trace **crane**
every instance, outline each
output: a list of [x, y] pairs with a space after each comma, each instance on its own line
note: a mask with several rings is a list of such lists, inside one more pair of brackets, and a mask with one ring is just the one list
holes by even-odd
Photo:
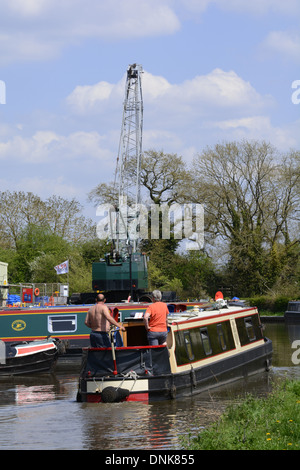
[[[131, 242], [129, 235], [127, 223], [128, 219], [137, 217], [139, 205], [141, 201], [141, 169], [142, 147], [143, 117], [143, 100], [142, 93], [141, 76], [143, 72], [142, 66], [135, 63], [128, 66], [126, 78], [125, 91], [125, 96], [123, 110], [122, 124], [114, 183], [115, 193], [118, 189], [118, 197], [119, 209], [117, 212], [117, 223], [116, 233], [117, 237], [116, 244], [116, 249], [120, 250], [120, 239], [126, 239], [129, 246]], [[127, 214], [126, 220], [124, 220], [121, 207], [125, 205], [127, 211], [127, 202], [129, 202], [129, 185], [133, 183], [128, 181], [128, 173], [127, 166], [129, 162], [135, 162], [135, 171], [136, 175], [135, 186], [135, 194], [133, 202], [134, 206], [134, 210], [131, 214]], [[135, 237], [133, 241], [133, 251], [137, 250], [137, 241]]]
[[[148, 287], [148, 276], [146, 256], [137, 250], [138, 236], [136, 235], [131, 239], [128, 224], [130, 220], [138, 220], [141, 197], [141, 169], [142, 147], [143, 115], [143, 104], [141, 78], [143, 71], [142, 66], [135, 63], [127, 67], [122, 124], [114, 183], [114, 193], [118, 195], [118, 205], [110, 216], [110, 224], [111, 236], [114, 246], [113, 254], [107, 254], [106, 259], [92, 264], [92, 286], [94, 290], [105, 291], [109, 299], [116, 301], [123, 299], [130, 293], [130, 298], [139, 299]], [[134, 198], [131, 194], [129, 199], [129, 189], [132, 185], [132, 177], [128, 179], [129, 173], [128, 163], [134, 164], [135, 181]], [[127, 201], [134, 204], [133, 209], [129, 210]]]

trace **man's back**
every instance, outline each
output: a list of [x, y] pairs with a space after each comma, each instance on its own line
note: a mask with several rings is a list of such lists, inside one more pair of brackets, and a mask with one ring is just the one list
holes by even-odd
[[150, 313], [149, 326], [152, 331], [158, 331], [158, 332], [167, 330], [167, 316], [169, 312], [166, 304], [162, 302], [156, 302], [152, 304], [147, 308], [146, 313]]
[[94, 331], [99, 331], [108, 332], [110, 327], [110, 322], [106, 319], [106, 315], [109, 314], [108, 309], [105, 305], [101, 303], [97, 303], [96, 305], [92, 306], [88, 312], [88, 316], [87, 321], [89, 327]]

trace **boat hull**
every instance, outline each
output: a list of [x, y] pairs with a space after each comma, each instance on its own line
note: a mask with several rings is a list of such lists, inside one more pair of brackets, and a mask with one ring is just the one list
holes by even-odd
[[86, 376], [80, 375], [77, 401], [92, 403], [108, 402], [137, 401], [148, 403], [186, 397], [198, 394], [209, 389], [268, 370], [271, 366], [272, 356], [272, 342], [266, 338], [264, 343], [250, 349], [212, 363], [195, 368], [191, 365], [190, 369], [182, 372], [172, 373], [164, 373], [157, 375], [142, 375], [130, 374], [126, 377], [102, 377], [95, 375]]
[[59, 352], [57, 345], [57, 340], [52, 340], [26, 342], [14, 344], [9, 346], [7, 355], [4, 362], [0, 364], [0, 376], [12, 376], [32, 374], [43, 373], [50, 373], [54, 368], [58, 358]]

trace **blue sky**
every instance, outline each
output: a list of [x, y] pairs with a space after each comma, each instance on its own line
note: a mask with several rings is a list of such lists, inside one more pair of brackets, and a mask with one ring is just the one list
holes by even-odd
[[144, 128], [142, 148], [180, 154], [189, 166], [194, 156], [204, 148], [220, 142], [244, 139], [268, 140], [282, 152], [300, 148], [300, 105], [292, 103], [292, 83], [300, 78], [300, 2], [296, 0], [194, 0], [101, 0], [0, 0], [0, 79], [6, 88], [6, 103], [0, 102], [0, 190], [31, 191], [45, 199], [53, 194], [69, 198], [75, 197], [86, 206], [86, 214], [96, 219], [95, 210], [87, 201], [87, 193], [98, 184], [113, 179], [121, 126], [127, 65], [137, 62], [143, 66]]

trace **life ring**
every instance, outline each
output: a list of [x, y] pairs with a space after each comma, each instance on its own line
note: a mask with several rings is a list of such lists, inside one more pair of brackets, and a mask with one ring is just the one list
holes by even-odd
[[35, 296], [39, 296], [40, 291], [39, 290], [38, 288], [35, 288], [34, 292]]

